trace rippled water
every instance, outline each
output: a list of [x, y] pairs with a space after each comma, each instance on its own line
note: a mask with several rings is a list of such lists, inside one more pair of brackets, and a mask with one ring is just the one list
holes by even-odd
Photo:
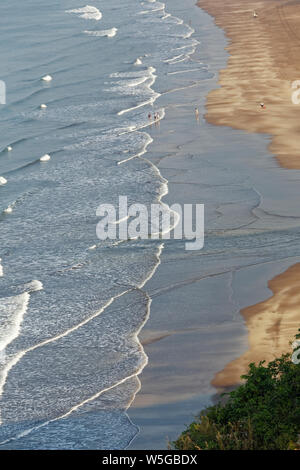
[[[119, 195], [127, 195], [129, 201], [150, 204], [161, 199], [167, 191], [167, 183], [155, 166], [147, 160], [147, 148], [159, 130], [159, 123], [155, 127], [154, 137], [150, 137], [148, 112], [157, 112], [164, 119], [164, 107], [157, 108], [155, 103], [160, 94], [213, 77], [205, 62], [189, 60], [197, 45], [191, 27], [169, 12], [161, 2], [129, 0], [96, 0], [87, 6], [78, 0], [53, 1], [29, 0], [22, 4], [13, 0], [0, 6], [2, 31], [0, 77], [7, 85], [7, 105], [0, 108], [0, 174], [6, 183], [0, 186], [1, 259], [0, 310], [1, 322], [0, 329], [1, 365], [0, 369], [1, 413], [0, 442], [5, 448], [123, 448], [133, 437], [137, 430], [124, 413], [139, 388], [137, 376], [148, 361], [136, 336], [149, 314], [150, 298], [141, 288], [158, 267], [162, 246], [159, 241], [146, 242], [134, 241], [117, 245], [112, 242], [100, 242], [96, 237], [96, 209], [101, 202], [117, 204]], [[47, 162], [39, 161], [44, 154], [51, 155]], [[51, 75], [52, 81], [40, 80], [47, 75]]]

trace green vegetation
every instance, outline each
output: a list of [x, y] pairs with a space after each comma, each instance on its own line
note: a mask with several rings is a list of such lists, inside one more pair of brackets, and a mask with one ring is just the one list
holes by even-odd
[[[231, 393], [225, 395], [225, 403], [219, 403], [204, 410], [197, 418], [180, 436], [172, 445], [176, 450], [300, 450], [300, 365], [292, 362], [290, 354], [286, 354], [266, 365], [264, 360], [257, 365], [251, 363], [247, 374], [241, 377], [246, 381]], [[300, 333], [295, 337], [300, 339]]]

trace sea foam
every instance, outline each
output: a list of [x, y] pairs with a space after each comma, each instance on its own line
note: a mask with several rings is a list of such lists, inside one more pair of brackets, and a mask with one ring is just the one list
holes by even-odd
[[0, 301], [0, 315], [1, 319], [0, 330], [0, 351], [3, 351], [19, 334], [21, 324], [29, 302], [30, 296], [27, 292], [13, 297], [1, 298]]
[[118, 29], [114, 27], [112, 28], [107, 30], [97, 31], [87, 31], [89, 30], [84, 31], [85, 34], [96, 37], [114, 37], [117, 33]]
[[66, 12], [71, 13], [77, 14], [80, 17], [84, 19], [92, 19], [97, 21], [101, 19], [102, 18], [102, 14], [96, 7], [88, 5], [85, 5], [87, 6], [81, 8], [69, 10], [66, 10]]

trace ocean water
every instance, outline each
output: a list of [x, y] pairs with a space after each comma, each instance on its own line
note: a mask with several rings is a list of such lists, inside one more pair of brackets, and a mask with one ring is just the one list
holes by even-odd
[[[163, 247], [160, 241], [103, 242], [96, 238], [97, 208], [101, 203], [117, 204], [119, 195], [127, 195], [129, 203], [138, 202], [148, 205], [163, 199], [168, 190], [167, 181], [147, 158], [147, 148], [160, 130], [160, 124], [152, 125], [150, 137], [148, 113], [158, 112], [162, 120], [166, 110], [155, 103], [161, 95], [172, 96], [170, 91], [191, 86], [195, 83], [211, 79], [213, 75], [205, 61], [191, 59], [198, 44], [192, 27], [174, 14], [181, 5], [180, 0], [164, 3], [152, 0], [93, 0], [87, 5], [79, 0], [42, 1], [30, 0], [22, 3], [11, 0], [0, 5], [0, 21], [2, 30], [0, 76], [7, 84], [7, 104], [0, 107], [0, 177], [0, 229], [1, 233], [0, 262], [0, 448], [29, 449], [47, 448], [94, 449], [125, 448], [137, 433], [137, 428], [129, 419], [125, 412], [139, 389], [138, 375], [148, 361], [137, 336], [148, 317], [151, 299], [143, 288], [158, 267]], [[51, 155], [47, 162], [39, 161], [43, 155]], [[48, 75], [52, 77], [51, 81], [41, 79]]]

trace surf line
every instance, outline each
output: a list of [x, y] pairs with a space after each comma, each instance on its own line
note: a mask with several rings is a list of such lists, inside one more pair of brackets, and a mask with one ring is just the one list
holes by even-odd
[[[28, 352], [55, 341], [60, 338], [65, 336], [71, 332], [77, 330], [81, 326], [89, 322], [93, 318], [97, 317], [101, 313], [116, 299], [121, 297], [127, 293], [137, 289], [142, 291], [148, 300], [146, 316], [140, 326], [133, 336], [139, 346], [142, 356], [142, 362], [138, 370], [132, 374], [120, 380], [114, 384], [100, 391], [76, 405], [73, 406], [70, 410], [59, 416], [24, 431], [16, 436], [8, 438], [0, 443], [1, 446], [13, 441], [18, 440], [27, 436], [31, 433], [48, 425], [53, 422], [66, 418], [86, 404], [96, 399], [104, 393], [111, 390], [132, 378], [137, 377], [148, 363], [148, 358], [144, 351], [144, 349], [139, 339], [139, 335], [149, 318], [152, 300], [147, 292], [144, 292], [142, 290], [145, 285], [154, 274], [161, 263], [161, 254], [165, 244], [160, 244], [156, 254], [157, 263], [156, 264], [150, 273], [138, 286], [134, 286], [126, 291], [114, 297], [95, 314], [76, 326], [66, 331], [65, 333], [45, 341], [24, 351], [18, 355], [17, 361], [13, 363], [7, 372]], [[137, 390], [128, 406], [131, 404], [138, 390]], [[0, 394], [1, 392], [2, 395], [3, 387], [2, 385]]]
[[[33, 351], [41, 347], [54, 342], [64, 337], [77, 330], [92, 320], [97, 317], [117, 299], [135, 289], [131, 288], [113, 297], [108, 301], [104, 305], [101, 309], [81, 322], [60, 334], [54, 337], [47, 339], [16, 354], [10, 362], [4, 368], [1, 372], [0, 377], [0, 397], [2, 396], [4, 387], [6, 382], [9, 371], [28, 353]], [[1, 416], [0, 418], [0, 424], [2, 424]]]
[[[154, 274], [161, 261], [160, 256], [164, 246], [162, 243], [159, 248], [157, 257], [158, 262], [153, 270], [145, 280], [138, 287], [134, 287], [123, 292], [112, 298], [97, 312], [79, 324], [67, 330], [63, 333], [40, 343], [27, 349], [16, 355], [12, 361], [7, 366], [5, 372], [0, 380], [0, 396], [2, 395], [7, 376], [12, 367], [17, 364], [24, 355], [40, 347], [58, 340], [63, 337], [78, 329], [99, 315], [118, 298], [135, 289], [138, 288], [142, 289], [143, 287]], [[91, 397], [74, 406], [67, 412], [62, 415], [23, 432], [19, 435], [1, 442], [0, 445], [4, 445], [6, 443], [26, 436], [35, 430], [37, 430], [53, 422], [67, 417], [85, 404], [92, 401], [105, 392], [110, 390], [122, 384], [129, 379], [137, 376], [143, 369], [147, 363], [148, 359], [145, 354], [145, 360], [139, 371], [119, 381], [115, 384], [102, 390]], [[168, 189], [167, 180], [162, 177], [158, 168], [147, 159], [143, 158], [148, 164], [152, 165], [157, 172], [163, 182], [163, 186], [165, 189], [161, 194], [159, 200], [161, 200], [164, 195], [168, 193]], [[142, 351], [144, 352], [143, 348], [138, 339], [138, 335], [148, 319], [152, 300], [149, 297], [148, 310], [148, 314], [135, 335]], [[117, 114], [121, 115], [130, 111], [136, 109], [149, 103], [149, 101], [128, 110], [121, 111]], [[148, 85], [150, 89], [156, 78], [153, 72], [152, 79], [152, 83]], [[156, 97], [151, 99], [150, 104], [160, 95], [154, 92]], [[193, 32], [192, 30], [189, 35], [184, 37], [189, 37]]]
[[138, 153], [125, 159], [118, 162], [117, 164], [120, 165], [131, 160], [135, 158], [138, 158], [145, 154], [147, 152], [147, 148], [153, 141], [152, 137], [149, 134], [145, 133], [143, 133], [147, 135], [147, 140], [142, 150]]
[[149, 104], [152, 105], [157, 99], [160, 95], [161, 94], [156, 92], [151, 88], [154, 83], [155, 83], [157, 76], [155, 75], [156, 69], [153, 67], [148, 67], [147, 71], [149, 75], [146, 79], [145, 81], [150, 80], [148, 84], [146, 85], [153, 95], [150, 99], [131, 108], [126, 109], [122, 110], [117, 113], [120, 116], [129, 112], [140, 108], [145, 106]]
[[[148, 141], [141, 152], [119, 162], [118, 161], [118, 165], [123, 164], [135, 158], [139, 158], [141, 160], [145, 161], [148, 166], [152, 167], [155, 172], [158, 176], [161, 182], [161, 189], [160, 194], [157, 200], [158, 200], [159, 204], [173, 215], [174, 219], [174, 223], [168, 229], [163, 232], [157, 232], [151, 235], [163, 235], [170, 232], [175, 229], [178, 224], [180, 220], [180, 215], [175, 211], [170, 209], [169, 205], [163, 202], [162, 198], [167, 195], [169, 191], [168, 186], [168, 180], [163, 177], [158, 167], [154, 164], [148, 159], [142, 156], [147, 153], [147, 148], [153, 141], [149, 134], [145, 133], [150, 137]], [[135, 239], [130, 239], [133, 240]]]

